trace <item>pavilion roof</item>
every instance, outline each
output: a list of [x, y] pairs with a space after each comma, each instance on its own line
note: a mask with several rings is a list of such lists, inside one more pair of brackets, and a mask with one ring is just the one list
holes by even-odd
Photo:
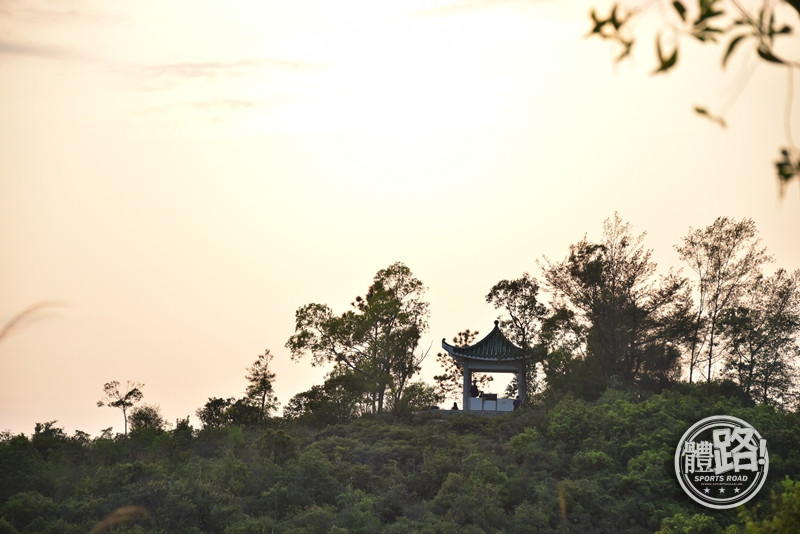
[[476, 360], [520, 360], [524, 359], [523, 349], [515, 345], [505, 337], [499, 327], [497, 319], [495, 325], [491, 332], [478, 342], [472, 345], [464, 347], [453, 346], [447, 343], [443, 337], [442, 346], [451, 356], [458, 358], [466, 358]]

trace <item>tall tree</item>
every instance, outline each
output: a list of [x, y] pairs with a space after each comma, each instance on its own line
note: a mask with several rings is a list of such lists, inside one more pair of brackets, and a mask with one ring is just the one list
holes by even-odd
[[246, 397], [257, 406], [262, 419], [267, 416], [278, 407], [278, 402], [274, 392], [273, 384], [276, 377], [275, 373], [271, 371], [269, 364], [272, 360], [273, 356], [267, 348], [247, 370], [246, 378], [249, 383], [246, 390]]
[[628, 384], [649, 382], [663, 384], [672, 379], [677, 371], [677, 352], [669, 347], [663, 333], [682, 320], [680, 302], [685, 290], [685, 281], [671, 274], [664, 277], [656, 276], [650, 250], [643, 248], [644, 234], [632, 236], [629, 223], [625, 223], [616, 215], [604, 222], [601, 243], [592, 243], [585, 239], [570, 247], [569, 257], [557, 264], [544, 259], [544, 275], [557, 300], [563, 303], [559, 314], [563, 320], [576, 321], [581, 328], [566, 328], [574, 332], [585, 332], [586, 354], [585, 361], [598, 381], [595, 386], [601, 388], [612, 379]]
[[719, 216], [710, 226], [700, 229], [690, 229], [689, 233], [676, 248], [681, 260], [687, 263], [695, 274], [693, 291], [695, 299], [693, 330], [688, 343], [689, 382], [693, 382], [693, 370], [701, 364], [706, 363], [706, 380], [711, 381], [713, 366], [719, 355], [716, 349], [719, 344], [718, 334], [720, 317], [726, 309], [735, 306], [740, 295], [759, 278], [763, 264], [772, 259], [760, 245], [760, 240], [754, 221], [748, 218], [739, 220]]
[[132, 407], [143, 398], [143, 394], [141, 390], [144, 386], [144, 384], [127, 381], [125, 387], [121, 389], [119, 381], [114, 380], [105, 384], [103, 389], [105, 397], [96, 403], [98, 407], [106, 406], [120, 409], [123, 414], [125, 435], [127, 436], [128, 432], [128, 421], [127, 410]]
[[503, 280], [494, 285], [486, 296], [486, 301], [505, 313], [499, 317], [499, 325], [515, 344], [523, 348], [526, 384], [515, 384], [518, 389], [525, 389], [525, 394], [521, 398], [528, 398], [528, 391], [535, 392], [538, 388], [536, 365], [530, 365], [534, 352], [534, 346], [537, 342], [542, 323], [548, 312], [547, 308], [538, 301], [539, 285], [536, 279], [525, 272], [520, 278], [509, 280]]
[[724, 311], [720, 320], [721, 334], [729, 338], [730, 349], [725, 368], [727, 373], [742, 387], [743, 391], [759, 402], [777, 404], [786, 408], [795, 403], [798, 370], [796, 366], [800, 352], [798, 337], [800, 333], [800, 270], [790, 273], [780, 268], [773, 276], [758, 279], [746, 289], [737, 306]]
[[422, 299], [426, 288], [403, 263], [397, 262], [378, 272], [364, 297], [356, 297], [349, 310], [338, 316], [326, 305], [314, 303], [303, 306], [296, 311], [296, 330], [286, 344], [295, 360], [310, 354], [313, 366], [329, 363], [346, 368], [362, 376], [374, 411], [383, 411], [387, 393], [392, 397], [392, 406], [397, 404], [410, 378], [419, 371], [419, 365], [428, 352], [418, 352], [420, 339], [428, 326], [429, 305]]

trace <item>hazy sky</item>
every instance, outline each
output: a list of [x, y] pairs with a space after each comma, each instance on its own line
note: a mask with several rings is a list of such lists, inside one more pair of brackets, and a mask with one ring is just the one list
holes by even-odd
[[[663, 78], [648, 75], [656, 63], [649, 34], [631, 62], [615, 66], [609, 45], [587, 38], [589, 1], [372, 1], [51, 1], [3, 0], [0, 9], [0, 325], [31, 304], [53, 302], [0, 341], [0, 429], [31, 433], [35, 423], [56, 420], [71, 433], [77, 428], [96, 436], [102, 428], [123, 429], [119, 411], [96, 407], [105, 381], [143, 381], [145, 403], [158, 404], [169, 421], [192, 414], [211, 397], [242, 396], [245, 370], [267, 347], [273, 352], [279, 402], [322, 381], [324, 371], [290, 361], [285, 343], [294, 330], [294, 310], [309, 302], [326, 303], [338, 313], [367, 288], [377, 270], [401, 260], [427, 285], [431, 314], [423, 376], [432, 377], [440, 341], [467, 327], [487, 334], [497, 313], [483, 299], [494, 282], [529, 272], [541, 279], [536, 262], [543, 255], [560, 260], [584, 234], [597, 239], [604, 219], [616, 212], [646, 236], [661, 271], [679, 264], [673, 246], [692, 227], [709, 225], [717, 216], [752, 217], [778, 266], [800, 268], [800, 188], [795, 182], [781, 201], [772, 163], [785, 139], [786, 72], [760, 64], [736, 100], [729, 103], [756, 62], [744, 48], [725, 72], [718, 70], [720, 51], [684, 46], [678, 71]], [[726, 113], [727, 131], [692, 114], [696, 103]], [[800, 103], [795, 102], [791, 124], [800, 137]]]

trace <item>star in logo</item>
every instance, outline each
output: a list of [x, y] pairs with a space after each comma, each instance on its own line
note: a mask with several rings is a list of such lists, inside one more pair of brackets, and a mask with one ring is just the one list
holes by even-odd
[[734, 492], [737, 493], [741, 492], [740, 491], [740, 489], [738, 488], [734, 488]]
[[725, 488], [720, 488], [720, 493], [725, 493]]
[[707, 495], [710, 491], [710, 488], [706, 487], [704, 490], [704, 491]]

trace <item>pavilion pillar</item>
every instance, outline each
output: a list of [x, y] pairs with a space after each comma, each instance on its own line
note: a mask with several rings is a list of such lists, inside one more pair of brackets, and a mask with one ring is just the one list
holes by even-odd
[[472, 372], [468, 364], [463, 364], [463, 386], [462, 405], [462, 409], [466, 411], [470, 411], [470, 393]]
[[516, 375], [518, 387], [518, 395], [520, 400], [520, 404], [523, 405], [525, 404], [527, 395], [526, 378], [524, 370], [519, 370]]

